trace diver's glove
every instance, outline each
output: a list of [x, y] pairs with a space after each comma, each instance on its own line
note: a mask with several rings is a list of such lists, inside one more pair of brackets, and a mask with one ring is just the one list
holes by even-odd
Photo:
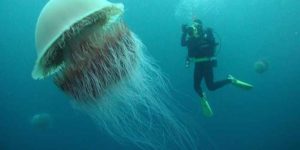
[[187, 29], [188, 25], [187, 24], [183, 24], [182, 27], [182, 32], [183, 34], [187, 34]]

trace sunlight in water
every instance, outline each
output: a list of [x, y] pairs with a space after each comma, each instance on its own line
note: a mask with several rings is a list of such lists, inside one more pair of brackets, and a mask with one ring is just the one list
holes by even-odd
[[190, 20], [194, 18], [195, 17], [201, 17], [201, 18], [209, 16], [214, 16], [219, 14], [220, 12], [220, 10], [223, 5], [223, 1], [213, 0], [181, 0], [178, 4], [175, 11], [175, 15], [177, 19], [177, 20], [187, 22], [185, 21]]

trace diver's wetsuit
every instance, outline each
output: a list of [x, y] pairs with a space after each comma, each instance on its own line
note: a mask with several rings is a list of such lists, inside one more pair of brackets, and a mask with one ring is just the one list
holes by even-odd
[[[187, 39], [187, 33], [183, 33], [181, 40], [181, 44], [182, 46], [186, 46], [188, 49], [188, 57], [191, 58], [210, 58], [214, 57], [214, 50], [216, 46], [215, 40], [211, 29], [207, 29], [202, 36], [196, 37], [188, 37]], [[195, 62], [194, 75], [194, 88], [198, 94], [202, 97], [203, 97], [203, 93], [202, 89], [200, 85], [203, 78], [204, 77], [207, 87], [210, 90], [215, 90], [222, 87], [227, 84], [231, 82], [229, 79], [227, 79], [219, 81], [214, 82], [214, 77], [213, 68], [216, 64], [216, 60], [211, 60], [209, 61], [199, 62]]]

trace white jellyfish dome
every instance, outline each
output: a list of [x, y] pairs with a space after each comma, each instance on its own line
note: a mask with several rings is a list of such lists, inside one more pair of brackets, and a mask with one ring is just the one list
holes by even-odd
[[108, 1], [104, 0], [50, 0], [41, 12], [36, 25], [35, 37], [37, 54], [38, 56], [35, 67], [33, 71], [32, 75], [34, 79], [38, 79], [43, 78], [51, 74], [57, 70], [60, 64], [50, 65], [45, 64], [45, 61], [49, 59], [58, 59], [56, 58], [47, 58], [46, 53], [54, 54], [55, 46], [60, 43], [65, 41], [62, 37], [64, 33], [72, 28], [74, 24], [80, 22], [83, 18], [87, 17], [92, 14], [107, 7], [116, 7], [119, 11], [110, 15], [108, 19], [112, 20], [120, 16], [123, 12], [123, 4], [114, 4]]

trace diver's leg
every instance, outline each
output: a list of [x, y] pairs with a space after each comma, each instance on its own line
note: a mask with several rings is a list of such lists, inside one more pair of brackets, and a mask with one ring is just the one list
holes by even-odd
[[201, 67], [200, 63], [195, 63], [194, 72], [194, 88], [197, 93], [200, 97], [203, 97], [204, 96], [203, 93], [201, 86], [201, 82], [203, 77], [204, 76], [202, 67]]
[[207, 63], [204, 68], [205, 69], [204, 74], [205, 81], [208, 89], [212, 91], [213, 91], [222, 87], [226, 85], [227, 84], [231, 83], [231, 80], [227, 79], [218, 81], [214, 81], [214, 78], [213, 67], [211, 63]]
[[205, 66], [204, 68], [203, 63], [197, 63], [195, 64], [194, 77], [194, 86], [197, 93], [199, 94], [200, 98], [201, 109], [204, 116], [207, 117], [211, 117], [213, 116], [213, 112], [208, 102], [208, 100], [205, 94], [202, 90], [200, 85], [203, 78], [205, 74]]

